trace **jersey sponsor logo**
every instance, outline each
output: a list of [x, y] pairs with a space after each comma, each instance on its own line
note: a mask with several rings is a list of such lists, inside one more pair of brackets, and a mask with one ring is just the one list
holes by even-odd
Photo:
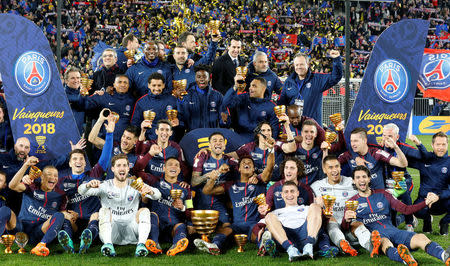
[[373, 223], [378, 221], [387, 219], [387, 216], [385, 215], [381, 215], [377, 213], [370, 213], [369, 216], [369, 218], [364, 218], [363, 221], [364, 224], [368, 224]]
[[328, 191], [327, 190], [327, 188], [325, 187], [321, 187], [320, 186], [319, 191], [324, 192]]
[[252, 155], [253, 160], [258, 160], [259, 158], [259, 160], [263, 158], [263, 154], [254, 152], [251, 152], [251, 157]]
[[68, 182], [64, 182], [63, 185], [65, 191], [71, 188], [75, 188], [76, 187], [76, 183]]
[[164, 181], [162, 181], [161, 180], [160, 185], [161, 188], [170, 190], [171, 189], [171, 185]]
[[374, 87], [376, 92], [380, 99], [388, 103], [394, 103], [398, 102], [403, 99], [406, 94], [408, 90], [409, 76], [407, 71], [405, 67], [398, 61], [393, 59], [389, 59], [383, 61], [377, 68], [375, 72], [374, 79]]
[[30, 96], [36, 96], [40, 95], [45, 92], [48, 88], [51, 81], [51, 69], [49, 63], [45, 57], [41, 53], [34, 51], [29, 51], [22, 54], [17, 60], [15, 64], [14, 72], [14, 76], [17, 84], [20, 89], [26, 94]]
[[143, 71], [139, 72], [138, 71], [138, 75], [141, 75], [145, 72]]
[[115, 103], [108, 102], [108, 105], [111, 106], [115, 105]]
[[39, 192], [35, 191], [33, 193], [33, 197], [39, 200], [44, 200], [44, 196], [45, 198], [44, 194], [40, 194]]
[[239, 185], [234, 184], [233, 186], [232, 184], [232, 192], [235, 194], [240, 193], [240, 191], [242, 191], [246, 188], [242, 187], [237, 186]]
[[448, 171], [447, 167], [442, 167], [441, 172], [444, 174], [446, 174]]
[[237, 202], [235, 202], [235, 207], [237, 208], [242, 207], [246, 205], [252, 204], [255, 197], [256, 196], [246, 196], [241, 199], [241, 201]]
[[[157, 172], [162, 173], [164, 172], [163, 168], [164, 164], [161, 163], [159, 167], [154, 165], [155, 164], [151, 164], [150, 166], [150, 170], [153, 171]], [[163, 157], [158, 155], [156, 156], [154, 157]]]
[[376, 151], [376, 153], [381, 155], [382, 156], [386, 158], [388, 158], [390, 154], [386, 151], [380, 149]]
[[291, 90], [293, 88], [289, 87], [288, 86], [287, 90]]
[[186, 73], [190, 73], [190, 69], [186, 69], [185, 72]]
[[299, 206], [297, 209], [298, 212], [304, 212], [305, 210], [306, 209], [302, 206]]
[[255, 190], [255, 186], [253, 185], [249, 185], [248, 188], [249, 191], [254, 191]]
[[431, 166], [432, 165], [426, 164], [423, 165], [427, 168]]
[[50, 214], [46, 214], [47, 210], [44, 207], [40, 206], [36, 210], [31, 204], [27, 209], [27, 211], [31, 214], [35, 215], [42, 218], [46, 220], [50, 218], [51, 216]]
[[85, 195], [80, 195], [78, 192], [76, 193], [70, 198], [69, 197], [69, 202], [70, 204], [74, 204], [82, 201], [90, 197]]
[[108, 191], [107, 194], [107, 196], [109, 199], [118, 198], [120, 197], [120, 194], [112, 191]]
[[9, 166], [7, 165], [3, 165], [4, 170], [5, 169], [9, 168]]

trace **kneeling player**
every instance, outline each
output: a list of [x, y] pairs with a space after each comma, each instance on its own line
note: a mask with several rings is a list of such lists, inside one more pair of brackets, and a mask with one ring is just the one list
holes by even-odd
[[[356, 212], [347, 210], [345, 214], [346, 222], [355, 217], [359, 221], [364, 223], [367, 228], [372, 231], [372, 235], [380, 233], [381, 239], [381, 247], [384, 253], [393, 261], [404, 262], [409, 265], [418, 265], [408, 250], [420, 248], [427, 253], [445, 262], [447, 266], [450, 264], [449, 248], [446, 252], [441, 246], [427, 238], [424, 234], [418, 234], [399, 229], [392, 225], [390, 216], [391, 208], [403, 214], [410, 214], [422, 209], [426, 206], [430, 206], [438, 200], [438, 196], [430, 192], [422, 203], [408, 206], [396, 199], [389, 193], [384, 190], [370, 190], [370, 183], [371, 177], [369, 169], [364, 166], [357, 166], [353, 172], [353, 181], [359, 193], [351, 198], [359, 202], [358, 208]], [[374, 249], [379, 247], [380, 243], [374, 243]], [[397, 244], [397, 250], [392, 246]]]
[[[108, 180], [103, 183], [95, 179], [81, 185], [78, 190], [81, 195], [88, 196], [96, 196], [100, 197], [101, 207], [99, 211], [99, 235], [101, 240], [104, 244], [101, 249], [102, 255], [113, 257], [116, 255], [113, 244], [123, 245], [132, 244], [137, 244], [135, 256], [146, 256], [148, 251], [145, 245], [150, 229], [150, 211], [146, 208], [142, 208], [138, 209], [141, 196], [139, 192], [130, 186], [133, 180], [128, 178], [129, 168], [129, 162], [126, 154], [121, 154], [113, 157], [111, 161], [111, 169], [114, 174], [114, 179]], [[152, 199], [158, 199], [162, 196], [158, 190], [149, 186], [144, 186], [140, 193], [147, 194]], [[142, 197], [143, 202], [147, 201], [147, 197]]]
[[70, 220], [76, 219], [73, 212], [69, 213], [64, 211], [67, 203], [67, 197], [57, 184], [58, 182], [58, 172], [56, 168], [52, 166], [47, 166], [43, 169], [40, 183], [34, 181], [30, 186], [20, 182], [29, 167], [38, 163], [38, 158], [31, 156], [25, 162], [9, 183], [9, 188], [15, 191], [24, 193], [21, 209], [18, 219], [17, 229], [24, 232], [29, 235], [31, 242], [41, 241], [31, 251], [31, 253], [40, 256], [47, 256], [50, 252], [46, 245], [55, 239], [64, 222], [65, 219]]

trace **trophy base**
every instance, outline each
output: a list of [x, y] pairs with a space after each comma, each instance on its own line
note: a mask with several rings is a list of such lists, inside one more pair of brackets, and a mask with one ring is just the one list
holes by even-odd
[[209, 243], [209, 240], [207, 235], [202, 235], [202, 240]]
[[19, 254], [26, 254], [27, 252], [24, 248], [20, 248], [18, 251]]
[[13, 252], [10, 247], [7, 247], [4, 252], [6, 254], [12, 254]]
[[240, 253], [244, 252], [244, 250], [242, 246], [239, 246], [239, 248], [237, 250], [238, 253]]

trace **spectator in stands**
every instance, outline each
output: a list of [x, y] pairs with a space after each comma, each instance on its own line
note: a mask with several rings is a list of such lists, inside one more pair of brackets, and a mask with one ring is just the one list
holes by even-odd
[[290, 105], [292, 104], [303, 105], [303, 114], [316, 120], [320, 125], [322, 122], [322, 93], [338, 83], [342, 77], [342, 65], [339, 51], [335, 50], [330, 50], [330, 57], [333, 58], [333, 70], [331, 74], [324, 74], [312, 73], [310, 70], [310, 58], [304, 54], [297, 54], [293, 59], [294, 72], [289, 75], [288, 79], [284, 83], [279, 102], [279, 104]]
[[144, 57], [142, 57], [140, 61], [132, 66], [127, 70], [126, 74], [129, 78], [131, 87], [133, 90], [132, 94], [140, 97], [148, 93], [148, 85], [149, 77], [151, 74], [156, 72], [162, 75], [164, 79], [167, 88], [165, 92], [171, 92], [172, 86], [172, 74], [169, 66], [158, 57], [159, 49], [155, 41], [150, 41], [145, 44], [144, 49]]
[[224, 95], [227, 91], [231, 91], [230, 89], [233, 85], [233, 79], [236, 75], [236, 67], [244, 65], [244, 59], [240, 55], [242, 48], [242, 42], [240, 38], [233, 35], [228, 41], [227, 52], [223, 55], [217, 58], [213, 65], [212, 74], [212, 84], [214, 88]]

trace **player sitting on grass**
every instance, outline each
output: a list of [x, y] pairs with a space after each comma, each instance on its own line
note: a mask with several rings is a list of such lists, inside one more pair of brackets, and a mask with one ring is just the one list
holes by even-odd
[[[441, 246], [424, 235], [399, 229], [392, 225], [390, 214], [392, 209], [407, 215], [415, 212], [427, 206], [431, 207], [438, 199], [439, 197], [430, 191], [424, 201], [414, 205], [406, 205], [393, 197], [390, 193], [383, 190], [371, 190], [370, 185], [371, 177], [370, 170], [364, 166], [357, 166], [352, 173], [353, 177], [353, 181], [359, 193], [350, 199], [357, 200], [359, 204], [356, 211], [346, 210], [344, 218], [343, 227], [346, 227], [352, 218], [356, 218], [356, 220], [363, 223], [368, 229], [372, 231], [373, 254], [376, 254], [380, 246], [385, 254], [393, 261], [403, 262], [409, 265], [418, 265], [409, 250], [420, 248], [430, 255], [435, 257], [443, 261], [448, 266], [450, 265], [450, 248], [445, 251]], [[397, 248], [393, 247], [397, 244]]]
[[152, 199], [156, 200], [160, 198], [161, 194], [158, 189], [145, 185], [140, 192], [130, 186], [133, 180], [128, 178], [129, 168], [129, 162], [126, 154], [121, 154], [113, 157], [111, 161], [111, 169], [114, 174], [114, 178], [101, 183], [100, 180], [93, 179], [87, 183], [83, 183], [78, 189], [79, 193], [84, 196], [98, 196], [102, 206], [99, 211], [99, 231], [100, 239], [104, 244], [101, 249], [102, 255], [110, 257], [114, 257], [116, 254], [113, 244], [122, 245], [133, 244], [137, 244], [135, 256], [139, 257], [148, 255], [148, 251], [145, 244], [150, 231], [150, 212], [148, 208], [139, 208], [139, 203], [141, 199], [145, 203], [148, 199], [140, 194], [147, 194]]
[[28, 168], [38, 163], [38, 159], [33, 156], [27, 158], [25, 162], [9, 183], [9, 188], [15, 191], [23, 193], [23, 199], [21, 209], [18, 218], [17, 229], [24, 232], [29, 235], [31, 242], [41, 241], [31, 250], [31, 253], [40, 256], [48, 256], [50, 252], [46, 245], [55, 239], [65, 220], [73, 222], [78, 217], [77, 213], [64, 211], [67, 203], [67, 197], [63, 190], [60, 189], [58, 182], [58, 170], [52, 166], [46, 166], [42, 171], [42, 175], [40, 181], [35, 181], [29, 185], [20, 182]]

